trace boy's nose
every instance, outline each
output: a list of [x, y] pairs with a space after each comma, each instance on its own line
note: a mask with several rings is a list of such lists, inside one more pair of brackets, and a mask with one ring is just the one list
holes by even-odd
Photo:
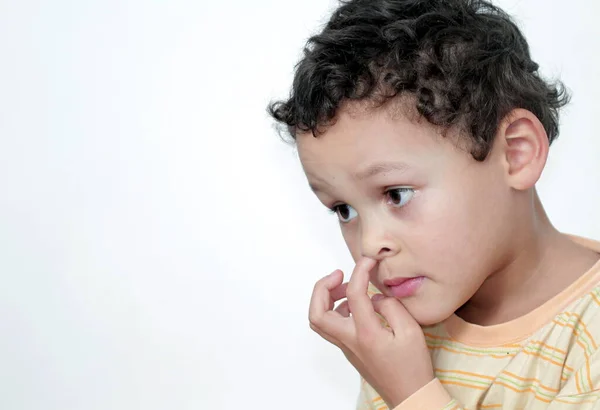
[[361, 251], [362, 255], [378, 260], [395, 255], [401, 250], [399, 246], [388, 233], [383, 224], [371, 224], [368, 226], [364, 226], [362, 230], [361, 247]]

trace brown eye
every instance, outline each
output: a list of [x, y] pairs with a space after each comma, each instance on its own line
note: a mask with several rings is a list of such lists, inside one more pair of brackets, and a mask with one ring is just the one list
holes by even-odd
[[397, 207], [401, 207], [407, 204], [412, 198], [414, 194], [414, 189], [410, 188], [395, 188], [387, 191], [387, 194], [390, 200], [389, 202], [392, 206]]
[[344, 223], [346, 223], [353, 219], [357, 216], [357, 212], [350, 206], [346, 204], [341, 204], [343, 205], [338, 205], [333, 208], [333, 210], [337, 215], [340, 221]]

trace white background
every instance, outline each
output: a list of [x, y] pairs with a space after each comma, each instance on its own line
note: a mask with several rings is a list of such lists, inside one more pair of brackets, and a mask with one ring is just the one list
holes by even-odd
[[[287, 409], [352, 409], [358, 390], [358, 376], [337, 350], [307, 329], [307, 304], [314, 281], [338, 267], [349, 270], [352, 266], [335, 221], [308, 191], [294, 149], [280, 141], [264, 109], [270, 100], [287, 96], [294, 66], [306, 38], [322, 24], [332, 3], [323, 0], [185, 1], [98, 0], [0, 1], [0, 409]], [[562, 231], [600, 239], [600, 138], [598, 130], [600, 83], [600, 4], [594, 0], [509, 0], [498, 3], [517, 15], [546, 76], [560, 76], [574, 93], [573, 102], [564, 113], [562, 132], [539, 187], [551, 218]]]

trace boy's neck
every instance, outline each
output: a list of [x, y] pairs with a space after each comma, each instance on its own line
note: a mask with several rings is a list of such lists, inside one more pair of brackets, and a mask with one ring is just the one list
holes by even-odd
[[534, 196], [534, 220], [530, 227], [521, 232], [514, 239], [514, 252], [501, 269], [489, 276], [474, 296], [455, 313], [465, 321], [480, 325], [493, 325], [513, 320], [530, 312], [558, 294], [592, 267], [599, 259], [600, 255], [574, 242], [553, 227], [546, 214], [536, 192]]

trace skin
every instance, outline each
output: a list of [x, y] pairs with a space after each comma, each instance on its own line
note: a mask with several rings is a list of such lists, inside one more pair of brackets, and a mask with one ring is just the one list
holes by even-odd
[[[412, 111], [408, 100], [397, 100], [378, 109], [361, 102], [346, 103], [340, 108], [334, 121], [316, 138], [310, 133], [297, 134], [298, 153], [309, 183], [319, 200], [326, 206], [337, 210], [344, 239], [357, 265], [348, 284], [343, 283], [343, 272], [337, 271], [316, 283], [311, 304], [309, 318], [313, 330], [342, 349], [347, 358], [392, 408], [433, 379], [433, 370], [420, 326], [438, 323], [457, 313], [465, 320], [481, 325], [493, 325], [519, 317], [550, 299], [588, 270], [600, 256], [576, 244], [552, 227], [534, 188], [545, 165], [548, 153], [548, 138], [540, 122], [530, 111], [515, 109], [501, 121], [490, 153], [484, 162], [478, 162], [471, 156], [466, 137], [457, 130], [450, 130], [445, 134]], [[383, 281], [399, 277], [424, 277], [413, 296], [396, 299]], [[372, 301], [366, 295], [369, 280], [383, 293], [383, 298]], [[392, 327], [383, 327], [374, 312], [381, 313]], [[344, 298], [345, 302], [333, 311], [334, 302]]]

